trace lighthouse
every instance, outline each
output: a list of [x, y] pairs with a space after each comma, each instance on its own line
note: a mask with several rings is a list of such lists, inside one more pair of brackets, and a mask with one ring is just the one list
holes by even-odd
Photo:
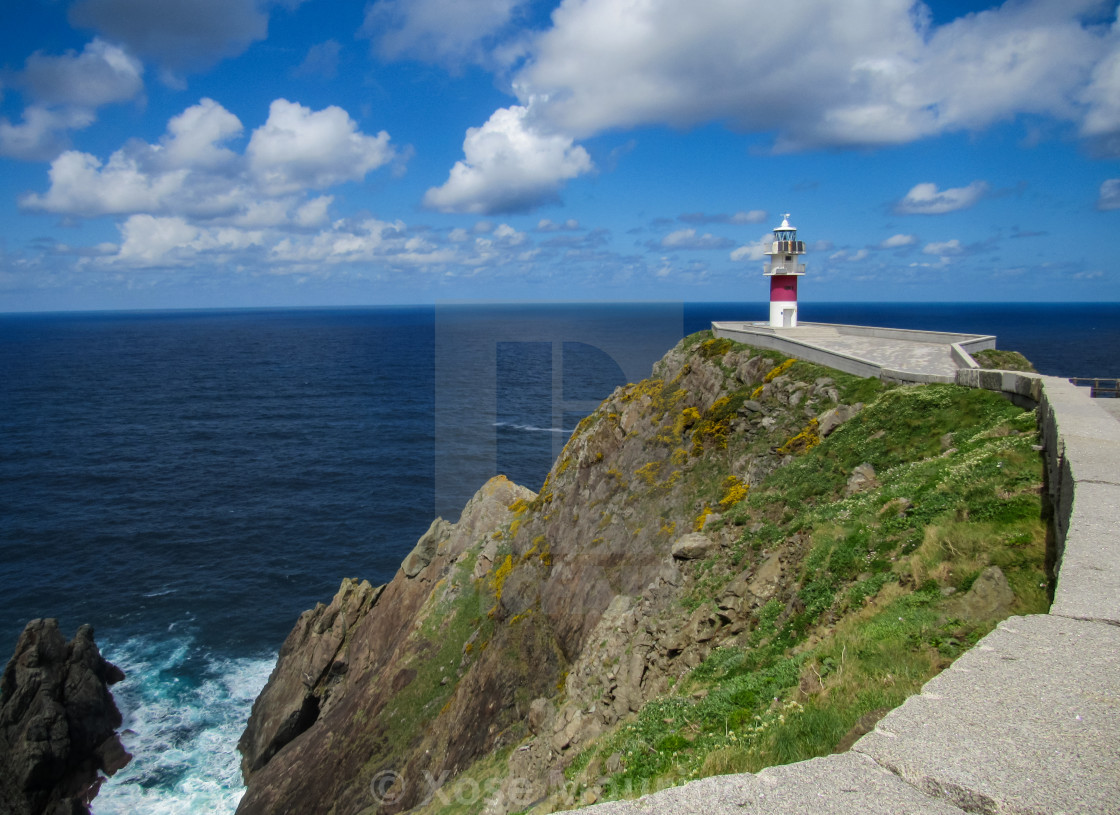
[[789, 213], [786, 213], [780, 226], [773, 229], [774, 235], [770, 251], [766, 252], [770, 259], [764, 274], [770, 278], [770, 326], [777, 328], [791, 328], [797, 326], [797, 278], [805, 273], [805, 265], [797, 261], [805, 253], [804, 242], [797, 240], [796, 228], [789, 224]]

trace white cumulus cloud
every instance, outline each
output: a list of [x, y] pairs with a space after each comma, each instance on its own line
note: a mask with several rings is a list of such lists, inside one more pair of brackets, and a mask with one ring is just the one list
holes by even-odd
[[689, 228], [672, 232], [664, 237], [659, 244], [661, 248], [684, 249], [724, 249], [734, 244], [731, 240], [708, 233], [699, 234], [695, 229]]
[[317, 112], [282, 99], [273, 102], [267, 122], [254, 132], [243, 155], [225, 145], [244, 131], [241, 121], [214, 100], [204, 99], [169, 121], [166, 132], [156, 145], [132, 139], [104, 161], [89, 153], [68, 150], [51, 162], [48, 191], [24, 196], [19, 203], [26, 209], [90, 218], [106, 215], [134, 215], [223, 221], [229, 225], [254, 229], [286, 223], [306, 228], [326, 221], [331, 196], [307, 199], [308, 193], [348, 181], [357, 181], [395, 156], [387, 132], [372, 136], [362, 133], [346, 112], [334, 106]]
[[913, 245], [918, 242], [918, 236], [906, 234], [896, 234], [880, 242], [880, 248], [886, 249], [899, 248]]
[[108, 104], [124, 102], [139, 97], [143, 92], [143, 66], [138, 60], [119, 47], [95, 38], [80, 53], [69, 51], [62, 55], [50, 55], [37, 50], [26, 61], [23, 71], [13, 75], [12, 83], [30, 102], [22, 112], [22, 123], [13, 123], [6, 118], [0, 118], [0, 156], [29, 160], [48, 160], [59, 154], [68, 144], [67, 131], [85, 128], [95, 121], [97, 108]]
[[957, 256], [963, 254], [964, 248], [958, 238], [943, 242], [932, 242], [923, 247], [922, 251], [926, 254], [943, 257]]
[[56, 56], [37, 51], [28, 58], [20, 81], [35, 99], [41, 103], [73, 105], [84, 108], [94, 108], [112, 103], [130, 100], [138, 96], [143, 90], [143, 65], [124, 50], [95, 37], [80, 54], [72, 51]]
[[1115, 178], [1104, 181], [1100, 186], [1097, 207], [1100, 210], [1111, 210], [1120, 209], [1120, 178]]
[[200, 230], [178, 217], [169, 217], [159, 218], [149, 215], [133, 215], [120, 228], [122, 239], [119, 256], [122, 261], [139, 265], [148, 265], [166, 260], [167, 255], [176, 249], [187, 246], [198, 236]]
[[765, 221], [767, 217], [767, 212], [763, 210], [753, 210], [749, 211], [739, 211], [729, 215], [725, 213], [715, 214], [708, 214], [700, 212], [694, 213], [686, 213], [678, 216], [678, 220], [685, 223], [708, 224], [721, 224], [740, 225], [757, 223]]
[[550, 219], [542, 219], [538, 222], [537, 231], [542, 232], [575, 231], [580, 229], [579, 221], [575, 219], [568, 219], [561, 223], [554, 222]]
[[21, 123], [14, 123], [0, 116], [0, 156], [31, 161], [48, 160], [64, 150], [67, 144], [66, 130], [83, 128], [94, 122], [95, 116], [93, 112], [81, 109], [53, 110], [33, 104], [24, 110]]
[[512, 84], [520, 100], [543, 99], [540, 114], [556, 128], [580, 139], [605, 130], [657, 124], [688, 126], [709, 121], [727, 121], [747, 131], [773, 133], [778, 149], [899, 144], [949, 131], [981, 128], [1026, 112], [1077, 121], [1086, 108], [1077, 98], [1088, 86], [1101, 87], [1093, 99], [1106, 100], [1110, 80], [1093, 72], [1115, 44], [1116, 35], [1092, 22], [1103, 9], [1103, 0], [1018, 0], [935, 27], [925, 6], [908, 0], [805, 0], [777, 10], [766, 0], [698, 4], [687, 0], [636, 3], [631, 0], [564, 0], [552, 15], [552, 27], [536, 37]]
[[348, 181], [359, 181], [369, 172], [391, 161], [395, 156], [388, 133], [382, 130], [376, 137], [361, 133], [346, 111], [334, 105], [316, 112], [302, 105], [283, 99], [272, 101], [267, 122], [252, 134], [246, 153], [251, 171], [263, 187], [274, 193], [285, 193], [307, 188], [320, 189]]
[[114, 153], [106, 164], [91, 154], [68, 150], [52, 162], [49, 172], [50, 187], [45, 195], [31, 194], [21, 199], [21, 205], [28, 209], [88, 217], [157, 211], [163, 212], [167, 202], [174, 200], [183, 187], [188, 171], [183, 169], [164, 172], [147, 172], [135, 152], [122, 150]]
[[192, 106], [169, 121], [163, 144], [167, 166], [176, 167], [214, 168], [227, 165], [236, 159], [236, 153], [220, 145], [242, 133], [244, 127], [238, 118], [212, 99], [204, 98], [196, 105]]
[[737, 262], [742, 261], [758, 261], [762, 260], [766, 257], [766, 253], [771, 247], [773, 239], [773, 235], [767, 235], [753, 242], [737, 248], [730, 253], [730, 259]]
[[974, 181], [966, 187], [962, 187], [939, 190], [936, 184], [927, 182], [915, 185], [895, 206], [895, 211], [901, 214], [943, 214], [968, 208], [976, 204], [988, 191], [988, 184], [983, 181]]
[[[533, 109], [533, 131], [575, 142], [607, 131], [661, 125], [684, 128], [714, 121], [771, 137], [774, 151], [898, 145], [951, 132], [982, 129], [1027, 113], [1082, 125], [1086, 136], [1100, 133], [1098, 149], [1120, 153], [1120, 32], [1099, 24], [1106, 0], [1010, 0], [997, 8], [963, 15], [947, 24], [934, 25], [927, 7], [912, 0], [800, 0], [777, 11], [770, 0], [700, 3], [689, 0], [563, 0], [551, 14], [551, 26], [522, 40], [508, 82], [520, 105]], [[534, 184], [532, 171], [489, 152], [491, 172], [469, 157], [455, 167], [447, 185], [429, 193], [428, 205], [450, 210], [526, 209], [528, 200], [554, 197], [558, 184]], [[399, 31], [426, 30], [402, 0], [382, 0], [374, 6], [409, 20]], [[509, 203], [495, 203], [496, 164], [511, 192]], [[500, 18], [509, 0], [477, 1]], [[945, 199], [912, 211], [934, 212], [960, 203]], [[409, 35], [400, 52], [418, 53], [423, 39]], [[737, 213], [735, 223], [753, 223], [761, 211]], [[704, 224], [721, 217], [694, 213], [685, 222]], [[430, 52], [462, 53], [462, 47], [428, 46]], [[416, 0], [416, 9], [443, 4], [451, 0]], [[494, 117], [480, 131], [496, 132], [499, 122]], [[503, 118], [517, 108], [504, 108], [494, 115]], [[533, 187], [540, 195], [518, 194]]]
[[429, 189], [424, 198], [425, 205], [441, 211], [483, 214], [522, 212], [557, 198], [559, 188], [567, 181], [592, 170], [593, 165], [587, 151], [565, 135], [538, 132], [528, 120], [528, 107], [513, 106], [497, 110], [482, 127], [469, 129], [463, 143], [464, 159], [454, 165], [447, 180], [442, 186]]

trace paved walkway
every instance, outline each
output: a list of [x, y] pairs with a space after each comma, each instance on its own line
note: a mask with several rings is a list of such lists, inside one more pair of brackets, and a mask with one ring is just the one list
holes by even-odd
[[765, 323], [731, 322], [715, 322], [711, 325], [716, 336], [725, 336], [754, 346], [773, 349], [861, 376], [883, 376], [894, 381], [910, 382], [955, 381], [956, 370], [969, 364], [959, 353], [954, 355], [954, 344], [967, 345], [974, 349], [995, 347], [995, 337], [976, 335], [856, 326], [804, 323], [794, 328], [774, 328]]
[[776, 334], [793, 340], [872, 362], [888, 369], [928, 374], [953, 376], [958, 367], [952, 356], [949, 343], [845, 335], [834, 329], [807, 328], [777, 329]]
[[1120, 420], [1120, 399], [1112, 398], [1104, 398], [1094, 400], [1096, 404], [1097, 404], [1107, 412], [1119, 420]]

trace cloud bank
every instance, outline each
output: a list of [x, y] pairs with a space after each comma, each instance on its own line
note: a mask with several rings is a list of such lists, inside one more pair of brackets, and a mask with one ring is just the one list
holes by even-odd
[[[551, 26], [528, 39], [509, 83], [522, 109], [532, 109], [535, 132], [566, 137], [569, 151], [581, 149], [574, 143], [610, 131], [660, 125], [682, 128], [720, 121], [742, 131], [769, 135], [774, 151], [888, 147], [953, 132], [976, 131], [1022, 115], [1038, 115], [1073, 124], [1103, 152], [1120, 155], [1120, 28], [1105, 23], [1115, 12], [1105, 0], [1010, 0], [999, 8], [965, 15], [945, 25], [933, 25], [927, 7], [911, 0], [807, 0], [776, 10], [767, 0], [699, 4], [686, 0], [635, 3], [630, 0], [565, 0], [552, 13]], [[428, 204], [458, 211], [501, 211], [497, 184], [512, 184], [521, 191], [510, 200], [511, 211], [555, 198], [558, 182], [583, 172], [553, 173], [553, 183], [529, 183], [531, 167], [508, 163], [504, 173], [490, 173], [468, 155], [452, 172], [444, 193], [432, 193]], [[432, 55], [460, 53], [452, 38], [454, 23], [425, 16], [429, 40], [448, 44], [428, 49]], [[904, 200], [899, 211], [932, 213], [955, 204], [946, 198], [941, 204]], [[514, 5], [510, 0], [488, 5], [497, 21]], [[376, 3], [403, 13], [398, 0]], [[418, 11], [403, 31], [420, 25]], [[481, 129], [495, 129], [494, 118]]]
[[86, 128], [95, 121], [97, 109], [108, 104], [125, 102], [140, 97], [143, 92], [143, 67], [140, 61], [119, 47], [95, 37], [79, 54], [71, 50], [61, 55], [50, 55], [37, 50], [26, 61], [23, 71], [15, 75], [13, 84], [29, 101], [22, 114], [22, 122], [15, 123], [0, 117], [0, 156], [32, 161], [49, 160], [66, 148], [68, 131]]

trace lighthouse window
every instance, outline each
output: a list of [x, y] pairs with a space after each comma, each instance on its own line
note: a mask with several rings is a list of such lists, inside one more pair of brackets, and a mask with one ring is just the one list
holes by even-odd
[[786, 255], [785, 258], [786, 261], [792, 261], [792, 255]]

